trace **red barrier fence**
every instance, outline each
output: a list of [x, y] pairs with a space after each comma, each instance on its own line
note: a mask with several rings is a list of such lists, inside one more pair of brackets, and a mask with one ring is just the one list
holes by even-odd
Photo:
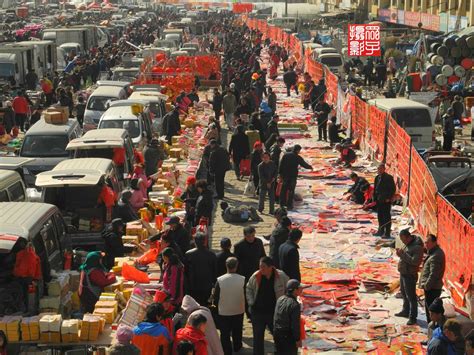
[[387, 113], [381, 110], [375, 106], [369, 106], [368, 130], [370, 133], [370, 139], [367, 144], [373, 149], [375, 159], [379, 161], [384, 161], [384, 153], [385, 145]]
[[466, 300], [464, 296], [468, 292], [471, 282], [471, 276], [474, 271], [474, 235], [472, 226], [444, 197], [437, 195], [438, 217], [438, 240], [445, 253], [447, 262], [445, 276], [445, 286], [449, 289], [453, 299], [460, 308], [466, 306]]
[[427, 235], [428, 233], [437, 234], [437, 210], [436, 203], [437, 187], [433, 177], [428, 168], [425, 162], [413, 146], [412, 145], [411, 152], [410, 179], [409, 196], [409, 206], [415, 221], [416, 228], [424, 235]]
[[411, 151], [411, 139], [407, 132], [400, 126], [396, 122], [391, 116], [389, 120], [388, 136], [386, 150], [386, 163], [387, 171], [392, 175], [393, 175], [397, 185], [398, 191], [402, 196], [407, 197], [409, 184]]
[[[350, 98], [351, 116], [351, 134], [364, 145], [371, 147], [377, 160], [386, 162], [388, 171], [396, 180], [399, 192], [403, 196], [408, 197], [408, 207], [414, 219], [417, 230], [423, 235], [430, 233], [437, 235], [446, 254], [446, 265], [445, 284], [457, 306], [462, 307], [467, 306], [470, 316], [474, 319], [474, 296], [471, 283], [474, 270], [474, 227], [447, 201], [438, 193], [436, 184], [430, 171], [423, 159], [412, 145], [410, 136], [391, 117], [387, 118], [386, 113], [368, 104], [354, 95]], [[311, 53], [307, 50], [302, 59], [305, 69], [316, 83], [324, 77], [328, 91], [326, 98], [329, 103], [337, 103], [339, 99], [338, 78], [326, 68], [311, 58]], [[273, 26], [261, 26], [266, 36], [279, 43], [285, 45], [289, 51], [301, 53], [302, 43], [293, 36], [285, 35], [281, 28]], [[251, 28], [255, 29], [257, 25], [256, 20], [248, 19], [246, 24]]]

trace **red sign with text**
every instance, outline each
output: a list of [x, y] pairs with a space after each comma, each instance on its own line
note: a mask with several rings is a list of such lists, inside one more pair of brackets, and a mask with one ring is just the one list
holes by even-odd
[[348, 39], [348, 56], [373, 56], [377, 57], [381, 55], [380, 26], [371, 24], [349, 24]]

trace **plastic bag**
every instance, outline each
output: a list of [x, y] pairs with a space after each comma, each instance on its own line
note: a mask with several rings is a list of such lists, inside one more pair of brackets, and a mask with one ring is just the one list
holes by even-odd
[[137, 262], [141, 265], [147, 265], [151, 263], [155, 262], [160, 252], [161, 251], [157, 248], [150, 248], [150, 250], [148, 251], [143, 255], [139, 258], [138, 257]]
[[244, 191], [244, 195], [247, 196], [254, 196], [256, 191], [255, 188], [254, 184], [252, 180], [249, 180], [246, 185]]
[[41, 261], [39, 257], [36, 253], [33, 248], [27, 247], [17, 253], [16, 258], [15, 265], [13, 271], [13, 275], [17, 277], [28, 278], [30, 277], [36, 280], [41, 279]]
[[239, 166], [240, 170], [240, 174], [243, 176], [250, 176], [251, 170], [251, 163], [250, 159], [242, 159], [240, 162]]
[[122, 263], [122, 277], [126, 280], [130, 281], [134, 281], [138, 283], [142, 283], [146, 284], [150, 283], [150, 278], [149, 280], [148, 274], [135, 268], [135, 267], [131, 266], [126, 263]]

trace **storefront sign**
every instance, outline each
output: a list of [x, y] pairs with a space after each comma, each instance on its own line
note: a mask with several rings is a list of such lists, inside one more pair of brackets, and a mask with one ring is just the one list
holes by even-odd
[[390, 13], [391, 15], [390, 9], [379, 9], [378, 12], [378, 20], [381, 21], [385, 22], [389, 22], [390, 18]]
[[414, 27], [418, 27], [419, 22], [420, 24], [421, 17], [419, 12], [415, 12], [405, 11], [404, 24], [408, 26]]
[[400, 24], [404, 24], [405, 12], [404, 10], [398, 10], [397, 12], [398, 16], [397, 23]]
[[349, 56], [377, 56], [377, 57], [381, 55], [380, 32], [380, 25], [362, 24], [349, 24], [348, 39], [348, 48]]

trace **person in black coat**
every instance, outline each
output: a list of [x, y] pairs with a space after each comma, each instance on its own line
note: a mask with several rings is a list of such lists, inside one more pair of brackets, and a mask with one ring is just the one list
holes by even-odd
[[301, 276], [300, 272], [298, 244], [302, 237], [302, 231], [298, 229], [292, 229], [289, 233], [288, 240], [280, 246], [279, 251], [279, 257], [280, 269], [286, 273], [290, 279], [295, 279], [301, 282]]
[[105, 252], [104, 265], [109, 271], [115, 264], [115, 257], [124, 257], [124, 247], [122, 239], [124, 232], [124, 228], [125, 226], [123, 222], [119, 217], [111, 221], [110, 229], [106, 230], [103, 234], [105, 245]]
[[377, 215], [379, 226], [378, 230], [375, 236], [381, 236], [390, 237], [391, 233], [391, 206], [393, 197], [396, 191], [396, 187], [393, 176], [385, 172], [385, 165], [381, 163], [378, 167], [378, 174], [375, 179], [374, 184], [374, 196], [373, 198], [376, 203], [377, 209]]
[[239, 261], [238, 273], [246, 278], [246, 283], [254, 272], [258, 270], [260, 258], [266, 256], [265, 250], [263, 244], [261, 240], [255, 237], [256, 230], [253, 226], [249, 226], [244, 228], [243, 232], [245, 237], [234, 245], [234, 254]]
[[200, 305], [206, 307], [211, 294], [212, 289], [216, 281], [216, 255], [205, 247], [205, 242], [206, 236], [201, 233], [197, 233], [194, 239], [196, 246], [196, 248], [189, 250], [185, 255], [185, 273], [188, 289], [186, 293], [193, 297]]
[[212, 191], [209, 190], [207, 180], [200, 180], [196, 182], [196, 187], [199, 193], [199, 197], [197, 198], [195, 212], [195, 220], [194, 225], [198, 225], [201, 218], [206, 218], [211, 226], [212, 222], [213, 202]]
[[248, 157], [250, 153], [249, 146], [249, 141], [248, 137], [245, 133], [245, 129], [243, 125], [239, 125], [236, 129], [235, 133], [232, 135], [228, 149], [233, 161], [234, 169], [237, 179], [240, 179], [241, 176], [240, 171], [240, 162]]
[[287, 91], [287, 95], [289, 98], [291, 89], [293, 86], [297, 95], [298, 95], [298, 88], [296, 84], [297, 84], [298, 76], [292, 67], [289, 70], [284, 73], [283, 78]]
[[260, 141], [263, 142], [264, 142], [265, 135], [265, 131], [263, 127], [262, 123], [260, 119], [259, 114], [258, 112], [254, 112], [251, 116], [250, 123], [250, 125], [254, 127], [254, 129], [258, 131], [260, 136]]
[[230, 166], [229, 155], [226, 149], [222, 147], [218, 144], [216, 140], [210, 140], [211, 152], [209, 158], [209, 172], [210, 176], [214, 178], [215, 188], [216, 188], [217, 198], [222, 199], [224, 198], [224, 182], [226, 171], [230, 170]]
[[[209, 100], [209, 103], [212, 104], [212, 107], [215, 114], [215, 120], [218, 124], [219, 121], [220, 115], [222, 109], [223, 98], [217, 87], [214, 90], [214, 95], [212, 100]], [[220, 130], [220, 124], [219, 126], [219, 132]]]
[[270, 236], [269, 256], [271, 257], [274, 262], [276, 268], [280, 269], [279, 254], [279, 249], [281, 245], [285, 243], [288, 239], [289, 234], [291, 225], [291, 220], [286, 216], [281, 219], [279, 224], [275, 227]]
[[325, 102], [324, 96], [319, 97], [319, 101], [314, 108], [314, 112], [316, 116], [317, 120], [318, 128], [318, 141], [323, 141], [321, 140], [327, 141], [327, 128], [328, 116], [331, 111], [331, 106]]
[[291, 151], [284, 154], [280, 162], [279, 167], [279, 177], [282, 183], [282, 186], [280, 194], [280, 206], [285, 207], [291, 210], [293, 207], [294, 190], [295, 191], [298, 174], [298, 169], [300, 165], [307, 169], [314, 170], [299, 154], [302, 149], [300, 145], [295, 145]]
[[194, 224], [195, 216], [196, 203], [199, 196], [199, 192], [197, 191], [196, 184], [196, 178], [193, 176], [189, 176], [186, 181], [186, 189], [182, 194], [180, 198], [185, 204], [186, 215], [185, 219], [189, 226]]
[[220, 242], [221, 250], [221, 251], [216, 254], [216, 263], [217, 277], [219, 277], [227, 273], [226, 262], [226, 261], [229, 257], [233, 257], [235, 256], [231, 251], [232, 244], [230, 239], [228, 238], [222, 238]]
[[271, 160], [276, 164], [277, 170], [280, 162], [280, 158], [283, 146], [285, 142], [285, 139], [281, 137], [278, 137], [275, 143], [271, 146], [270, 151]]
[[163, 118], [162, 128], [161, 135], [166, 136], [168, 144], [172, 144], [172, 137], [178, 135], [181, 129], [181, 124], [179, 118], [179, 110], [177, 105], [173, 110], [167, 113]]
[[189, 231], [185, 229], [183, 225], [180, 223], [180, 219], [176, 216], [172, 216], [165, 224], [169, 226], [168, 234], [172, 239], [179, 247], [182, 253], [186, 253], [191, 247], [191, 237]]

